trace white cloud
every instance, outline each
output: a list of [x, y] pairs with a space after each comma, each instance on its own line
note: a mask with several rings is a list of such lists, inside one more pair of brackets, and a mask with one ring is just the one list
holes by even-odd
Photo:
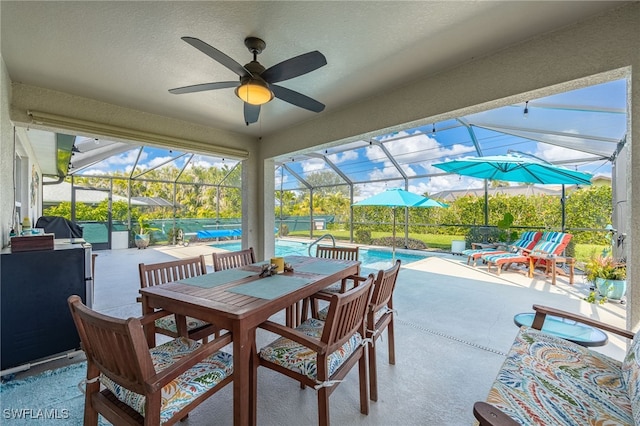
[[305, 174], [312, 173], [318, 171], [324, 170], [327, 166], [326, 167], [326, 162], [322, 159], [318, 158], [314, 158], [301, 162], [302, 169]]
[[342, 153], [331, 154], [327, 156], [328, 159], [335, 164], [339, 164], [348, 161], [358, 160], [358, 153], [354, 150], [349, 150], [351, 151], [340, 152]]
[[[106, 159], [100, 163], [101, 165], [110, 166], [116, 167], [122, 165], [130, 165], [134, 164], [138, 156], [139, 149], [134, 149], [118, 155], [110, 157]], [[143, 151], [139, 158], [141, 162], [148, 158], [148, 153]]]

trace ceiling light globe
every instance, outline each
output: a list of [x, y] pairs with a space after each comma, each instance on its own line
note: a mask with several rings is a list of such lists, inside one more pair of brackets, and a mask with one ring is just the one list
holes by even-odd
[[236, 95], [245, 102], [254, 105], [261, 105], [267, 103], [273, 99], [273, 95], [266, 82], [256, 79], [247, 79], [239, 86], [235, 90]]

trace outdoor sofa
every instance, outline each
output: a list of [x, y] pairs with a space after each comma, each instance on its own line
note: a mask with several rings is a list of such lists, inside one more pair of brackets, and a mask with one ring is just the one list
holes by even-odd
[[[480, 425], [587, 425], [640, 425], [640, 338], [628, 331], [579, 315], [542, 306], [534, 305], [536, 313], [532, 328], [522, 326], [491, 388], [486, 402], [475, 402], [473, 411]], [[561, 317], [580, 322], [633, 340], [625, 357], [622, 362], [595, 351], [541, 331], [546, 315]]]

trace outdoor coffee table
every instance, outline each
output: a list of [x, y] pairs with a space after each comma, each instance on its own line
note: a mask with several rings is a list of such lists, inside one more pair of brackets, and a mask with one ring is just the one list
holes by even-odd
[[[600, 330], [591, 326], [573, 320], [547, 315], [542, 328], [542, 331], [586, 347], [603, 346], [608, 342], [608, 338], [607, 334]], [[514, 323], [519, 327], [524, 326], [531, 327], [536, 313], [520, 313], [514, 316]]]

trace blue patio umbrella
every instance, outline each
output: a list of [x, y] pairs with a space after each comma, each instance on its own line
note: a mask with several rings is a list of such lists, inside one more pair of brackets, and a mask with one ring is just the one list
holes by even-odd
[[[433, 164], [433, 166], [448, 172], [462, 175], [486, 179], [539, 184], [563, 184], [562, 202], [563, 230], [564, 228], [564, 184], [590, 185], [592, 176], [587, 173], [580, 172], [554, 165], [534, 156], [518, 152], [512, 152], [502, 156], [468, 157], [454, 160], [444, 163]], [[485, 226], [488, 219], [488, 203], [487, 186], [485, 180]]]
[[508, 154], [503, 156], [469, 157], [454, 160], [444, 163], [433, 164], [433, 166], [448, 172], [468, 176], [487, 179], [527, 183], [548, 184], [567, 184], [590, 185], [592, 175], [557, 166], [532, 156]]
[[353, 204], [353, 206], [383, 206], [392, 207], [393, 211], [393, 232], [392, 255], [392, 261], [395, 261], [395, 247], [396, 225], [396, 211], [397, 207], [448, 207], [448, 205], [426, 197], [398, 188], [392, 188], [380, 193], [360, 201]]

